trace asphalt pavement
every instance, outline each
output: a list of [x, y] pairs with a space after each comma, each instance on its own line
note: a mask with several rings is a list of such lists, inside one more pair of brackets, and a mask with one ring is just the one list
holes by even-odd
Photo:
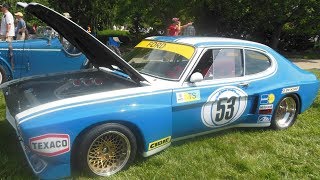
[[312, 69], [319, 69], [320, 71], [320, 59], [292, 59], [292, 62], [295, 64], [299, 67], [303, 69], [307, 69], [305, 70]]

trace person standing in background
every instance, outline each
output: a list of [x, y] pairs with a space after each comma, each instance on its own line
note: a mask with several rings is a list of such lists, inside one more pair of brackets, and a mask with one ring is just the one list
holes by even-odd
[[107, 46], [117, 54], [120, 56], [122, 55], [120, 50], [119, 48], [121, 44], [121, 42], [118, 37], [109, 37], [107, 44]]
[[87, 32], [91, 34], [92, 30], [91, 32], [91, 27], [92, 26], [88, 25], [87, 30]]
[[195, 27], [194, 27], [192, 22], [190, 22], [188, 26], [184, 28], [183, 35], [184, 36], [195, 36], [196, 32]]
[[14, 20], [13, 15], [9, 12], [9, 8], [8, 4], [5, 4], [5, 3], [0, 6], [3, 13], [2, 19], [1, 22], [1, 29], [0, 27], [1, 39], [3, 41], [12, 42], [14, 35], [15, 37], [15, 33], [14, 28], [15, 30], [14, 24]]
[[185, 25], [181, 26], [181, 21], [180, 23], [179, 18], [174, 18], [172, 19], [173, 23], [168, 27], [167, 31], [167, 35], [172, 36], [176, 36], [180, 35], [180, 32], [186, 27], [190, 25], [192, 25], [192, 22], [191, 24], [189, 23]]
[[16, 40], [25, 40], [26, 34], [26, 24], [23, 18], [23, 14], [21, 12], [17, 12], [16, 14], [15, 12], [15, 15], [18, 21], [17, 24], [16, 33], [15, 31], [16, 36]]

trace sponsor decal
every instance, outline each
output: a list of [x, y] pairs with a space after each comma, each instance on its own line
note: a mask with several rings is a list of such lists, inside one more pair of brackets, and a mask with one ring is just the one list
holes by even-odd
[[259, 110], [273, 109], [273, 104], [269, 104], [267, 105], [260, 105]]
[[220, 88], [213, 92], [210, 96], [207, 101], [202, 107], [201, 115], [202, 121], [204, 125], [211, 128], [216, 127], [224, 126], [225, 125], [230, 124], [239, 119], [246, 109], [247, 105], [247, 101], [248, 95], [241, 89], [237, 87], [231, 86]]
[[164, 42], [150, 41], [152, 42], [149, 42], [146, 46], [146, 47], [158, 49], [162, 49], [166, 47], [167, 44]]
[[259, 123], [270, 123], [271, 121], [272, 116], [270, 115], [261, 115], [260, 117], [259, 115], [258, 122]]
[[201, 99], [200, 91], [198, 90], [194, 91], [192, 91], [184, 92], [176, 93], [177, 103], [185, 103], [190, 102], [197, 101]]
[[260, 104], [270, 104], [274, 103], [275, 99], [275, 95], [273, 94], [263, 94], [265, 95], [261, 95], [261, 99]]
[[298, 92], [300, 90], [300, 86], [295, 86], [297, 87], [283, 88], [282, 90], [282, 94], [285, 94], [294, 92]]
[[70, 151], [70, 138], [68, 134], [47, 134], [35, 137], [29, 139], [29, 145], [32, 151], [37, 153], [38, 154], [45, 156], [51, 157], [60, 155], [66, 153]]
[[149, 149], [149, 151], [160, 147], [165, 145], [166, 144], [170, 143], [171, 141], [171, 136], [165, 138], [149, 143], [148, 151]]
[[266, 105], [260, 105], [259, 108], [259, 114], [272, 114], [273, 108], [273, 104], [268, 104]]
[[189, 59], [192, 57], [195, 51], [195, 48], [191, 46], [179, 44], [170, 43], [166, 42], [154, 41], [147, 40], [143, 40], [135, 47], [138, 48], [143, 48], [156, 49], [171, 52], [181, 55]]

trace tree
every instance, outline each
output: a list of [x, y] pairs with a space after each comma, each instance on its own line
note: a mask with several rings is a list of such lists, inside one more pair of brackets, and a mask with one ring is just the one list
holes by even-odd
[[[187, 23], [187, 21], [194, 20], [199, 35], [222, 36], [252, 40], [267, 44], [276, 49], [283, 40], [289, 37], [305, 36], [305, 38], [319, 34], [320, 24], [320, 5], [319, 0], [227, 0], [223, 1], [217, 0], [177, 0], [173, 1], [169, 0], [93, 0], [89, 1], [85, 0], [38, 0], [38, 2], [48, 5], [59, 12], [69, 12], [73, 18], [71, 19], [85, 28], [88, 24], [100, 30], [110, 28], [114, 25], [128, 25], [136, 35], [137, 38], [142, 38], [139, 34], [141, 28], [148, 27], [164, 30], [171, 22], [171, 17], [180, 17], [183, 23]], [[13, 4], [19, 0], [11, 0], [10, 3]]]
[[234, 0], [220, 1], [216, 0], [203, 0], [195, 2], [193, 12], [196, 15], [199, 26], [203, 33], [248, 39], [258, 41], [267, 44], [276, 49], [279, 44], [279, 40], [285, 35], [284, 32], [285, 25], [289, 24], [295, 30], [302, 32], [314, 33], [319, 27], [319, 21], [320, 13], [319, 9], [320, 3], [316, 0]]

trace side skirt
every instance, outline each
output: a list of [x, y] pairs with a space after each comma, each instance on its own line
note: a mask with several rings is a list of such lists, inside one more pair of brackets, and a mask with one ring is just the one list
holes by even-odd
[[[259, 124], [239, 124], [231, 126], [216, 129], [212, 129], [214, 130], [199, 133], [190, 135], [177, 138], [172, 140], [172, 142], [175, 142], [187, 139], [192, 138], [199, 136], [206, 135], [212, 133], [217, 132], [228, 129], [235, 128], [240, 128], [245, 127], [249, 128], [268, 127], [272, 124], [270, 123], [263, 123]], [[153, 155], [167, 148], [172, 144], [170, 143], [169, 143], [165, 145], [153, 150], [145, 152], [142, 153], [143, 157], [148, 157]]]

